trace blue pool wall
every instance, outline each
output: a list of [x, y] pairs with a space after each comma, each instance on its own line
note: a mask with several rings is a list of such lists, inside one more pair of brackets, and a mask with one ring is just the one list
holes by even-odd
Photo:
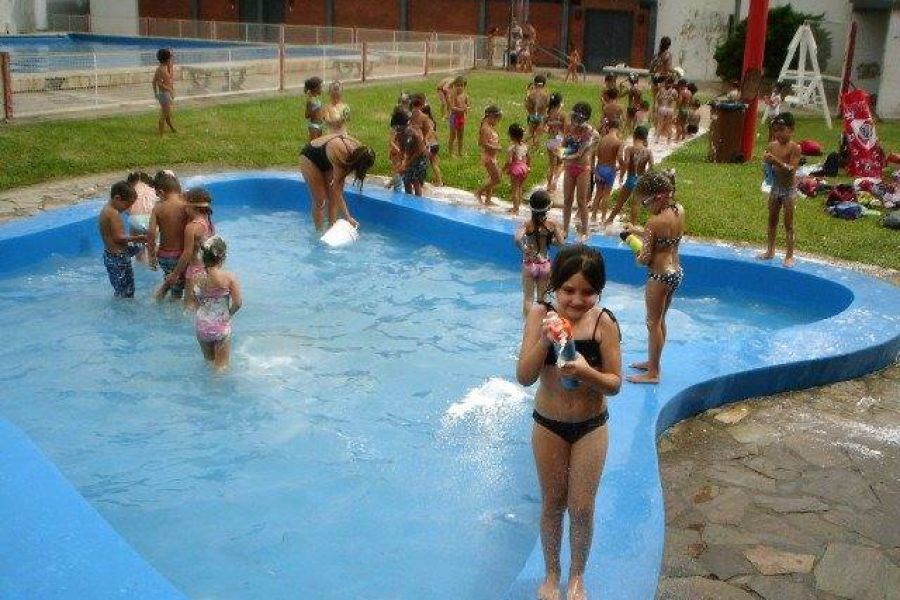
[[[900, 320], [894, 307], [900, 306], [900, 289], [883, 281], [823, 263], [802, 261], [793, 269], [783, 269], [779, 263], [759, 263], [750, 252], [727, 247], [684, 243], [681, 258], [688, 275], [680, 295], [726, 295], [739, 290], [742, 298], [755, 298], [794, 310], [802, 307], [808, 322], [772, 333], [772, 353], [749, 357], [726, 373], [698, 362], [694, 369], [668, 372], [659, 386], [627, 386], [610, 401], [611, 442], [595, 517], [595, 542], [586, 578], [589, 591], [611, 600], [653, 599], [663, 551], [664, 514], [655, 443], [659, 434], [673, 424], [698, 412], [740, 399], [814, 386], [862, 375], [896, 362], [900, 350]], [[518, 269], [520, 254], [511, 240], [516, 223], [474, 210], [366, 187], [364, 194], [348, 188], [346, 194], [351, 211], [363, 224], [391, 229], [430, 244], [506, 268]], [[20, 271], [52, 254], [100, 256], [101, 246], [96, 230], [96, 216], [103, 201], [93, 201], [0, 226], [0, 273]], [[185, 185], [207, 185], [219, 205], [245, 206], [260, 210], [308, 210], [308, 200], [297, 175], [266, 172], [192, 178]], [[112, 551], [127, 546], [90, 506], [74, 513], [89, 521], [83, 534], [89, 547], [93, 534], [96, 550], [71, 557], [65, 548], [56, 550], [57, 560], [108, 562]], [[647, 272], [635, 265], [633, 254], [616, 239], [595, 237], [591, 242], [603, 251], [610, 280], [641, 286]], [[509, 585], [508, 599], [531, 598], [543, 574], [540, 546], [537, 542], [518, 577]], [[44, 465], [56, 473], [53, 483], [40, 489], [41, 497], [57, 498], [63, 515], [67, 506], [86, 504], [50, 465]], [[0, 446], [25, 444], [28, 440], [7, 423], [0, 431]], [[107, 589], [121, 575], [114, 569], [95, 569], [97, 589]], [[11, 502], [0, 499], [0, 518], [8, 524]], [[15, 536], [17, 529], [35, 525], [19, 521], [4, 529], [4, 535]], [[160, 576], [145, 564], [146, 581], [159, 585]], [[52, 530], [59, 525], [45, 518], [36, 526]], [[42, 541], [32, 536], [37, 548], [31, 555], [41, 555]], [[162, 585], [163, 592], [177, 598], [177, 592]], [[3, 464], [4, 472], [16, 471], [15, 465]], [[79, 597], [60, 593], [59, 598]]]

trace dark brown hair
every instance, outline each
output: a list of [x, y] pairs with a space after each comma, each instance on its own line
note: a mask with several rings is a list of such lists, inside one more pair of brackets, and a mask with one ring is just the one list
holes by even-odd
[[361, 188], [368, 171], [375, 164], [376, 155], [373, 149], [365, 145], [361, 145], [351, 151], [345, 162], [347, 169], [354, 174], [354, 182]]
[[575, 275], [580, 273], [595, 292], [599, 294], [605, 286], [606, 281], [605, 264], [602, 256], [599, 251], [582, 244], [565, 246], [557, 255], [552, 264], [549, 286], [550, 291], [556, 291]]

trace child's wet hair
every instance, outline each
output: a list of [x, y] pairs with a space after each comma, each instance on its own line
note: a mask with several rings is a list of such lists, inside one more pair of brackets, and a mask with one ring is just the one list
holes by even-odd
[[620, 119], [616, 117], [611, 118], [607, 119], [606, 124], [609, 129], [618, 129], [621, 125]]
[[582, 244], [575, 244], [564, 247], [557, 255], [552, 264], [549, 286], [550, 291], [557, 291], [570, 279], [577, 274], [581, 274], [595, 292], [599, 294], [605, 286], [606, 280], [605, 264], [602, 256], [597, 250]]
[[169, 61], [172, 57], [172, 50], [165, 48], [158, 50], [156, 54], [157, 59], [160, 64], [164, 63]]
[[196, 187], [188, 190], [184, 193], [184, 198], [188, 206], [194, 210], [198, 210], [203, 211], [212, 216], [212, 197], [207, 189], [200, 187]]
[[420, 108], [425, 105], [426, 101], [425, 93], [417, 92], [410, 95], [409, 98], [410, 105], [414, 107]]
[[548, 102], [548, 108], [556, 108], [561, 106], [563, 101], [563, 95], [557, 92], [553, 92], [555, 93], [550, 94]]
[[374, 165], [376, 159], [376, 155], [373, 149], [365, 145], [361, 145], [350, 152], [345, 162], [347, 169], [354, 174], [354, 182], [361, 189], [369, 169]]
[[320, 92], [323, 84], [323, 80], [319, 76], [314, 76], [309, 78], [304, 81], [304, 90], [306, 93], [315, 92]]
[[670, 37], [665, 36], [660, 39], [659, 49], [659, 53], [662, 53], [670, 48], [672, 42]]
[[201, 246], [201, 256], [203, 264], [207, 268], [220, 265], [225, 260], [227, 252], [227, 246], [223, 238], [217, 235], [213, 235], [203, 242]]
[[518, 143], [521, 143], [524, 138], [524, 130], [522, 126], [518, 123], [514, 123], [509, 126], [508, 131], [509, 138]]
[[633, 138], [647, 142], [649, 133], [648, 128], [643, 125], [635, 127], [633, 134]]
[[572, 110], [572, 114], [580, 118], [582, 123], [587, 122], [590, 118], [592, 113], [592, 109], [589, 103], [583, 102], [578, 102], [573, 106]]
[[467, 84], [467, 79], [463, 76], [458, 76], [453, 80], [452, 85], [457, 86], [455, 85], [466, 86]]
[[675, 183], [674, 172], [658, 170], [652, 170], [641, 175], [636, 184], [635, 189], [635, 194], [640, 197], [654, 196], [658, 194], [667, 193], [671, 193], [675, 191]]
[[163, 194], [174, 193], [180, 193], [182, 190], [180, 183], [174, 175], [165, 171], [158, 171], [153, 179], [152, 186], [159, 192]]
[[118, 181], [111, 186], [110, 195], [110, 199], [117, 197], [126, 202], [131, 202], [137, 199], [136, 190], [126, 181]]
[[330, 94], [343, 94], [343, 84], [340, 80], [336, 80], [331, 82], [328, 89]]
[[782, 112], [773, 118], [772, 123], [771, 122], [773, 128], [780, 127], [786, 127], [792, 129], [795, 127], [795, 120], [793, 114], [789, 112]]
[[391, 115], [390, 126], [392, 128], [406, 127], [409, 123], [410, 115], [404, 108], [397, 106]]
[[136, 171], [128, 173], [126, 180], [129, 184], [133, 186], [139, 181], [151, 186], [153, 185], [153, 180], [146, 172], [140, 171]]
[[542, 86], [546, 85], [546, 77], [543, 75], [537, 75], [533, 78], [533, 82], [535, 85]]
[[614, 89], [606, 89], [603, 93], [603, 98], [606, 100], [613, 100], [617, 99], [619, 95], [618, 90]]

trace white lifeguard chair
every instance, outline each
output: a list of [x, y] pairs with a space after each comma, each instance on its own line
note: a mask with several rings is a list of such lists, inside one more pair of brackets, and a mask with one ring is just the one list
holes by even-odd
[[[789, 45], [786, 58], [779, 75], [777, 82], [788, 82], [791, 86], [791, 94], [785, 97], [785, 101], [789, 106], [803, 108], [822, 112], [829, 129], [832, 129], [832, 121], [824, 88], [823, 81], [824, 77], [821, 73], [817, 56], [817, 45], [811, 27], [808, 22], [799, 27]], [[797, 68], [792, 67], [796, 57]], [[763, 114], [767, 116], [768, 106]]]

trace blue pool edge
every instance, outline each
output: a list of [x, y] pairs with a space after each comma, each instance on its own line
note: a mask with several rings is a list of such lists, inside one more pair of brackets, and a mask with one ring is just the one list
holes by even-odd
[[[845, 268], [801, 260], [793, 270], [754, 261], [750, 252], [723, 246], [686, 243], [681, 253], [688, 275], [686, 288], [746, 284], [762, 295], [780, 286], [795, 292], [794, 302], [820, 302], [823, 318], [773, 335], [773, 344], [789, 348], [793, 338], [799, 348], [787, 363], [766, 363], [699, 380], [680, 373], [651, 388], [630, 387], [611, 400], [612, 428], [632, 426], [632, 454], [651, 452], [653, 461], [632, 463], [620, 457], [630, 468], [605, 472], [601, 494], [610, 482], [633, 481], [645, 487], [647, 494], [639, 516], [653, 540], [617, 558], [603, 546], [616, 531], [608, 510], [598, 506], [597, 530], [609, 535], [597, 538], [586, 578], [589, 588], [603, 589], [603, 598], [653, 599], [661, 561], [664, 520], [654, 440], [672, 424], [708, 409], [750, 397], [815, 386], [856, 377], [893, 364], [900, 353], [900, 334], [892, 307], [900, 306], [900, 288]], [[0, 460], [0, 482], [19, 492], [0, 499], [0, 516], [5, 524], [0, 541], [27, 545], [19, 555], [57, 574], [43, 585], [58, 584], [57, 591], [40, 597], [66, 598], [85, 597], [74, 592], [91, 588], [93, 597], [130, 597], [136, 589], [146, 590], [141, 597], [178, 598], [183, 597], [124, 541], [15, 426], [0, 419], [0, 444], [4, 457], [15, 456], [31, 467], [26, 474], [17, 461]], [[514, 265], [520, 258], [510, 239], [516, 222], [478, 211], [367, 187], [364, 194], [347, 189], [348, 204], [362, 223], [375, 222], [405, 229], [404, 233], [452, 251], [473, 254], [491, 262]], [[99, 254], [95, 218], [102, 201], [90, 201], [0, 225], [0, 272], [17, 270], [53, 254]], [[263, 180], [280, 191], [293, 189], [301, 181], [295, 173], [245, 172], [187, 178], [184, 185], [234, 185], [249, 190]], [[603, 251], [612, 280], [635, 284], [642, 282], [643, 270], [634, 267], [632, 253], [610, 238], [594, 237], [591, 243]], [[543, 573], [538, 542], [508, 593], [507, 598], [531, 597]], [[16, 598], [16, 582], [25, 584], [31, 576], [19, 564], [12, 575], [0, 572], [0, 596]], [[304, 210], [296, 198], [270, 193], [264, 197], [265, 204]], [[804, 355], [804, 340], [825, 340], [829, 351], [821, 356]], [[636, 416], [624, 408], [631, 400], [642, 401], [646, 412]], [[22, 506], [40, 505], [49, 498], [47, 512], [23, 511]], [[852, 334], [834, 335], [835, 327], [852, 326]], [[629, 573], [629, 586], [614, 585]], [[725, 260], [732, 264], [728, 271], [721, 270]], [[42, 502], [27, 502], [38, 493]]]

